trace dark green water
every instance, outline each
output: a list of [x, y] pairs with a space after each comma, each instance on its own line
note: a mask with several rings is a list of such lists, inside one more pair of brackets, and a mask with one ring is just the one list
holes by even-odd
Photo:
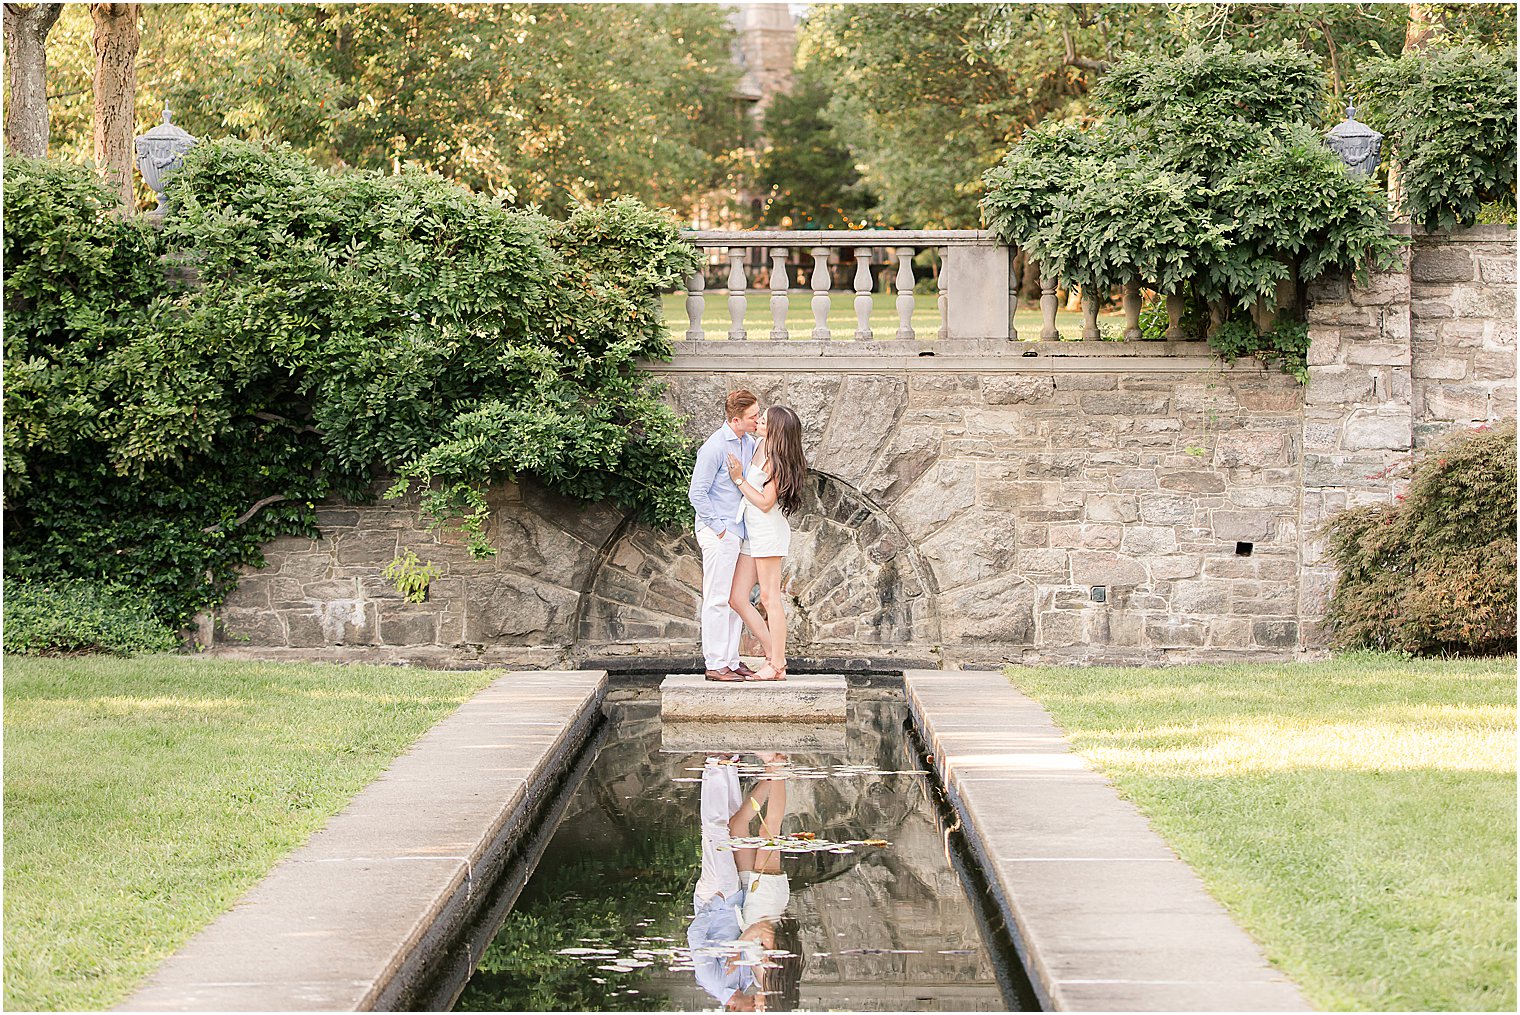
[[[946, 1011], [1006, 1010], [1014, 1004], [1007, 966], [984, 946], [936, 814], [929, 781], [904, 732], [908, 709], [896, 690], [852, 689], [849, 722], [843, 727], [661, 726], [657, 699], [610, 705], [611, 728], [536, 870], [456, 1004], [456, 1011], [594, 1010], [714, 1010], [725, 997], [731, 1005], [769, 1010]], [[780, 820], [780, 837], [766, 837], [758, 815], [751, 840], [710, 837], [709, 870], [721, 870], [727, 856], [773, 870], [766, 888], [785, 885], [789, 899], [756, 890], [729, 918], [723, 908], [735, 897], [723, 891], [705, 903], [693, 897], [702, 864], [702, 779], [708, 778], [709, 816], [729, 809], [711, 802], [724, 779], [734, 781], [743, 800], [762, 799]], [[780, 807], [757, 791], [764, 777], [782, 784]], [[704, 774], [706, 757], [736, 757], [739, 763]], [[755, 752], [786, 751], [767, 770]], [[739, 853], [746, 841], [783, 847]], [[739, 882], [756, 888], [762, 881], [746, 870]], [[753, 946], [730, 943], [746, 936], [757, 939]]]

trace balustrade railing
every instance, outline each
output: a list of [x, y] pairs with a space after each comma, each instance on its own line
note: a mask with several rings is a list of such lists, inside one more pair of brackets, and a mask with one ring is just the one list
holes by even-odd
[[[725, 261], [729, 340], [746, 340], [751, 274], [766, 273], [771, 321], [768, 338], [779, 341], [794, 338], [787, 324], [793, 296], [808, 294], [813, 326], [807, 336], [817, 341], [851, 337], [855, 340], [926, 340], [932, 338], [1019, 338], [1012, 318], [1017, 305], [1016, 281], [1011, 275], [1012, 251], [986, 231], [970, 230], [770, 231], [689, 231], [682, 234], [688, 241]], [[938, 324], [932, 335], [920, 333], [913, 321], [918, 305], [913, 260], [923, 250], [937, 251], [936, 304]], [[853, 293], [854, 335], [834, 334], [829, 319], [835, 296], [834, 267], [844, 269], [853, 264], [848, 283]], [[706, 272], [698, 271], [686, 281], [687, 340], [705, 341]], [[892, 279], [896, 327], [879, 333], [872, 327], [873, 296], [876, 286], [875, 266]], [[790, 266], [798, 264], [794, 287]], [[793, 260], [793, 252], [806, 252], [806, 257]]]

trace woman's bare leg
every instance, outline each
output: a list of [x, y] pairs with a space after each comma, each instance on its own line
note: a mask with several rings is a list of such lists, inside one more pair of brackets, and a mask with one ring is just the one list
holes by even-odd
[[750, 600], [750, 595], [758, 580], [755, 559], [749, 555], [741, 553], [738, 557], [730, 599], [730, 605], [740, 616], [748, 628], [761, 644], [763, 651], [768, 659], [770, 655], [770, 637], [765, 621]]
[[767, 657], [769, 666], [774, 670], [784, 669], [786, 662], [787, 621], [782, 603], [781, 576], [784, 557], [753, 557], [761, 590], [761, 598], [765, 607], [769, 633]]
[[[760, 835], [767, 837], [780, 836], [787, 803], [786, 780], [783, 773], [784, 761], [777, 761], [766, 764], [766, 775], [762, 777], [761, 786], [765, 788], [764, 813], [760, 823]], [[780, 873], [781, 851], [777, 850], [757, 851], [753, 869], [760, 873]]]

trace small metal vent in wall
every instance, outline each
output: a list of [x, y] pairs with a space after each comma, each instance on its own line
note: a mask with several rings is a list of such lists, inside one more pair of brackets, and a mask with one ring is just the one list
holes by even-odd
[[1107, 588], [1103, 586], [1095, 586], [1091, 588], [1090, 598], [1092, 602], [1099, 603], [1105, 603], [1107, 596]]

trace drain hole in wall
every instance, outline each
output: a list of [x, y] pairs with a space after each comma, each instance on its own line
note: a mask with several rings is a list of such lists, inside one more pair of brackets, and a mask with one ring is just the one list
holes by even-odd
[[1253, 543], [1241, 541], [1236, 543], [1236, 547], [1235, 554], [1241, 556], [1251, 556], [1253, 549]]

